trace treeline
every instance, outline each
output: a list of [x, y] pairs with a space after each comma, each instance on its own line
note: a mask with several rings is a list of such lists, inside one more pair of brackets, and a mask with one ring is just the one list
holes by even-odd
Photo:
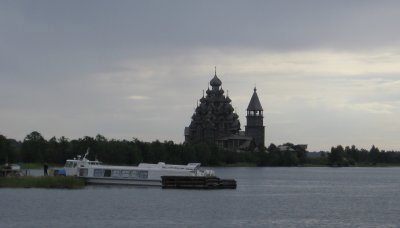
[[[13, 139], [8, 139], [4, 136], [0, 135], [0, 164], [6, 162], [37, 163], [50, 163], [63, 164], [68, 159], [85, 154], [86, 150], [90, 147], [89, 159], [93, 160], [97, 159], [105, 163], [114, 164], [118, 164], [135, 165], [141, 162], [152, 163], [164, 162], [172, 164], [186, 164], [192, 162], [199, 162], [205, 166], [216, 166], [236, 164], [247, 165], [270, 166], [290, 166], [304, 164], [306, 157], [306, 151], [279, 151], [274, 144], [270, 145], [267, 152], [267, 148], [262, 148], [257, 150], [237, 152], [222, 149], [213, 144], [200, 143], [195, 145], [187, 144], [176, 144], [171, 141], [159, 142], [161, 141], [144, 142], [137, 139], [129, 140], [122, 140], [108, 139], [101, 135], [94, 137], [87, 136], [76, 140], [70, 140], [64, 137], [57, 138], [53, 137], [47, 141], [39, 132], [34, 131], [26, 136], [22, 142], [17, 141]], [[297, 150], [294, 144], [287, 144]]]
[[302, 147], [298, 145], [295, 145], [291, 143], [287, 143], [282, 145], [284, 149], [279, 148], [274, 144], [270, 144], [268, 148], [264, 151], [259, 153], [259, 159], [257, 162], [257, 166], [294, 166], [305, 165], [307, 162], [307, 151]]
[[358, 149], [354, 146], [342, 148], [342, 146], [332, 147], [331, 153], [322, 152], [322, 156], [315, 158], [307, 157], [307, 151], [303, 147], [289, 143], [278, 147], [272, 143], [268, 148], [262, 148], [251, 151], [236, 152], [222, 149], [213, 144], [202, 143], [193, 145], [189, 144], [176, 144], [171, 141], [163, 141], [144, 142], [137, 139], [125, 140], [108, 139], [101, 135], [94, 137], [87, 136], [82, 138], [70, 140], [65, 137], [46, 139], [38, 132], [34, 131], [26, 136], [22, 142], [0, 135], [0, 165], [6, 162], [15, 163], [49, 163], [64, 164], [66, 160], [85, 154], [86, 150], [90, 147], [89, 160], [96, 159], [105, 163], [114, 164], [136, 165], [142, 162], [151, 163], [165, 162], [172, 164], [185, 164], [193, 162], [199, 162], [206, 166], [242, 165], [275, 166], [327, 165], [338, 166], [349, 166], [363, 164], [369, 164], [373, 165], [379, 163], [400, 164], [400, 153], [393, 151], [381, 151], [373, 146], [370, 150]]
[[105, 163], [114, 164], [118, 164], [135, 165], [141, 162], [152, 163], [164, 162], [172, 164], [186, 164], [192, 162], [199, 162], [206, 166], [217, 166], [229, 164], [246, 163], [257, 164], [260, 159], [261, 152], [247, 152], [239, 153], [231, 151], [222, 150], [215, 145], [202, 143], [194, 145], [184, 144], [176, 144], [171, 141], [159, 142], [161, 141], [144, 142], [137, 139], [129, 140], [122, 140], [108, 139], [100, 134], [93, 138], [88, 136], [74, 140], [70, 140], [64, 137], [57, 138], [53, 137], [47, 141], [39, 132], [34, 131], [26, 136], [22, 142], [17, 141], [13, 139], [8, 139], [4, 136], [0, 135], [0, 164], [7, 162], [34, 163], [51, 163], [64, 164], [66, 160], [85, 154], [86, 150], [90, 147], [89, 159], [93, 160], [97, 159]]
[[400, 153], [397, 151], [390, 151], [380, 150], [373, 145], [369, 150], [356, 148], [356, 146], [348, 146], [344, 147], [340, 145], [336, 146], [337, 147], [332, 147], [330, 152], [327, 157], [328, 164], [332, 166], [352, 166], [365, 164], [366, 165], [389, 164], [400, 164]]

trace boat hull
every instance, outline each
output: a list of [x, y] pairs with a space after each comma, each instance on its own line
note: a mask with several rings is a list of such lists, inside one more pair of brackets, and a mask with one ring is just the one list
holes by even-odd
[[94, 184], [113, 185], [123, 185], [142, 186], [155, 186], [159, 187], [162, 186], [161, 181], [162, 180], [140, 180], [132, 179], [112, 178], [101, 178], [87, 177], [83, 177], [85, 180], [87, 184]]

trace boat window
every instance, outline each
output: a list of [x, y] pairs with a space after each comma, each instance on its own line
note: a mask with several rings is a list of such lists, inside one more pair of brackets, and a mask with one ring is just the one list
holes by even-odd
[[128, 170], [122, 170], [121, 172], [121, 176], [125, 178], [128, 178], [130, 175], [130, 171]]
[[119, 177], [120, 175], [120, 170], [112, 170], [112, 176], [115, 177]]
[[69, 168], [72, 167], [72, 162], [67, 161], [65, 165], [65, 167]]
[[83, 176], [84, 177], [88, 175], [88, 169], [84, 168], [85, 169], [79, 169], [79, 176]]
[[73, 167], [74, 169], [77, 165], [77, 163], [75, 162], [73, 162]]
[[111, 177], [111, 170], [107, 169], [108, 170], [104, 170], [104, 177]]
[[134, 170], [135, 171], [131, 171], [131, 176], [132, 178], [143, 179], [148, 179], [148, 171]]
[[147, 179], [149, 174], [149, 172], [147, 171], [139, 171], [139, 178], [142, 179]]
[[132, 178], [138, 178], [137, 171], [133, 170], [133, 172], [132, 170], [130, 174]]
[[97, 177], [103, 177], [105, 172], [104, 171], [103, 169], [94, 169], [94, 176]]

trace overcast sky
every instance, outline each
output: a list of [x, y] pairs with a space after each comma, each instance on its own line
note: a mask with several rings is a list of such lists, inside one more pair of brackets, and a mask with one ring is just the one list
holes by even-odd
[[322, 0], [308, 1], [293, 0], [261, 1], [172, 1], [21, 1], [0, 1], [0, 134], [20, 140], [33, 131], [39, 131], [45, 138], [65, 136], [70, 139], [101, 134], [108, 138], [127, 139], [137, 138], [144, 141], [169, 140], [179, 143], [184, 141], [183, 128], [189, 125], [197, 102], [213, 76], [215, 65], [224, 90], [228, 90], [233, 106], [240, 117], [241, 126], [244, 131], [246, 109], [255, 85], [264, 110], [264, 123], [266, 127], [266, 144], [291, 142], [297, 144], [309, 144], [309, 151], [326, 150], [339, 144], [369, 149], [373, 144], [381, 149], [400, 150], [400, 1], [326, 1]]

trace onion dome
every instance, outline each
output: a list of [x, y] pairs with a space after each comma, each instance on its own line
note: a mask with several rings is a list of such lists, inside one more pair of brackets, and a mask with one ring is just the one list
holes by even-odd
[[222, 85], [222, 84], [221, 80], [216, 76], [218, 75], [214, 75], [213, 79], [210, 81], [210, 85], [213, 87], [218, 87]]

